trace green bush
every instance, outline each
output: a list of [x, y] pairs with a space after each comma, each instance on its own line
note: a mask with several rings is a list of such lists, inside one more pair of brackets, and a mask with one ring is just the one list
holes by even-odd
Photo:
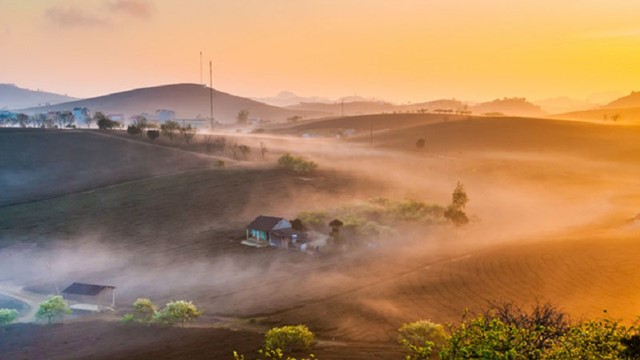
[[269, 330], [265, 335], [265, 350], [270, 351], [278, 349], [287, 352], [302, 350], [308, 350], [310, 347], [314, 339], [314, 334], [304, 325], [298, 325], [296, 326], [290, 326], [276, 327]]
[[10, 324], [16, 321], [18, 317], [18, 311], [14, 309], [7, 309], [4, 308], [0, 309], [0, 326], [2, 326]]
[[317, 169], [318, 166], [316, 162], [306, 160], [301, 157], [296, 157], [287, 153], [278, 158], [278, 164], [286, 168], [287, 169], [299, 174], [305, 174], [310, 173]]
[[443, 344], [446, 340], [446, 335], [442, 325], [434, 323], [428, 320], [421, 320], [411, 323], [403, 324], [399, 330], [398, 341], [401, 346], [408, 354], [406, 357], [407, 360], [423, 360], [430, 359], [435, 350]]
[[132, 315], [136, 321], [139, 321], [144, 323], [148, 323], [152, 321], [158, 309], [156, 305], [148, 298], [138, 298], [133, 304], [134, 312]]
[[158, 130], [147, 130], [147, 137], [151, 140], [153, 141], [154, 140], [160, 136], [160, 131]]
[[35, 316], [39, 320], [46, 320], [48, 324], [51, 324], [54, 320], [58, 319], [62, 319], [65, 314], [70, 314], [71, 312], [67, 302], [62, 298], [64, 297], [58, 295], [56, 296], [51, 296], [44, 301], [40, 304]]
[[196, 321], [194, 320], [202, 314], [193, 303], [188, 301], [180, 300], [167, 303], [163, 309], [155, 313], [153, 320], [158, 323], [171, 326], [178, 324], [183, 325], [189, 322]]

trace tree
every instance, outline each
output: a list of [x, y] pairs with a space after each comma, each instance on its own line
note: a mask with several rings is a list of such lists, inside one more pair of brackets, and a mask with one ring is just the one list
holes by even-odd
[[7, 309], [4, 308], [0, 309], [0, 326], [2, 326], [10, 324], [16, 321], [18, 317], [18, 311], [14, 309]]
[[50, 324], [56, 319], [60, 319], [66, 314], [70, 314], [71, 312], [67, 302], [61, 296], [57, 295], [55, 296], [51, 296], [44, 301], [40, 304], [35, 316], [39, 320], [47, 320], [47, 323]]
[[290, 221], [291, 226], [293, 230], [300, 231], [306, 231], [307, 229], [303, 222], [298, 218], [295, 219]]
[[420, 149], [424, 148], [426, 141], [425, 143], [425, 139], [421, 138], [416, 141], [416, 147]]
[[452, 195], [452, 201], [445, 211], [444, 216], [456, 226], [461, 226], [467, 224], [469, 220], [464, 210], [466, 205], [469, 200], [462, 183], [458, 182], [456, 187]]
[[443, 326], [432, 322], [428, 320], [421, 320], [411, 323], [403, 324], [399, 330], [398, 341], [401, 346], [409, 355], [405, 356], [407, 360], [427, 360], [431, 358], [434, 352], [446, 342], [446, 335]]
[[236, 119], [237, 120], [237, 124], [242, 125], [246, 125], [247, 122], [249, 117], [249, 111], [245, 109], [242, 110], [238, 112]]
[[245, 160], [250, 152], [250, 150], [249, 146], [245, 145], [240, 145], [239, 144], [238, 149], [245, 158]]
[[162, 134], [167, 137], [168, 137], [171, 142], [173, 142], [176, 137], [179, 133], [180, 129], [180, 125], [177, 122], [173, 121], [168, 121], [166, 122], [160, 126]]
[[99, 129], [104, 130], [116, 128], [121, 126], [121, 123], [117, 121], [114, 121], [110, 119], [101, 112], [96, 112], [94, 115], [94, 119], [98, 125]]
[[180, 127], [179, 131], [180, 135], [186, 144], [190, 144], [189, 143], [195, 136], [197, 132], [197, 128], [191, 126], [191, 124], [182, 127]]
[[158, 130], [147, 130], [147, 137], [151, 140], [153, 141], [154, 140], [160, 136], [160, 131]]
[[150, 127], [150, 124], [145, 116], [139, 115], [138, 115], [134, 117], [132, 125], [142, 130], [144, 130]]
[[17, 120], [20, 126], [20, 127], [24, 128], [28, 127], [31, 121], [30, 117], [28, 115], [21, 113], [20, 113], [16, 115]]
[[195, 321], [195, 319], [201, 315], [201, 313], [193, 303], [188, 301], [180, 300], [167, 303], [163, 309], [154, 314], [154, 321], [163, 324], [172, 326], [177, 324], [184, 325], [185, 323]]
[[332, 228], [331, 235], [334, 239], [339, 237], [339, 231], [340, 229], [344, 224], [341, 220], [337, 219], [333, 219], [329, 224], [330, 227]]
[[298, 325], [296, 326], [290, 326], [276, 327], [268, 330], [265, 336], [265, 344], [264, 346], [266, 350], [274, 350], [278, 349], [287, 352], [302, 350], [307, 350], [309, 349], [314, 338], [314, 334], [304, 325]]

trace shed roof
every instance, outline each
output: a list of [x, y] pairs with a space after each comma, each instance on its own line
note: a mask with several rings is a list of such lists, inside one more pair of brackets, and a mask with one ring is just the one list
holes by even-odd
[[272, 230], [280, 221], [284, 220], [283, 218], [266, 216], [260, 216], [257, 217], [254, 221], [247, 226], [248, 229], [253, 230], [265, 231], [266, 232]]
[[77, 295], [82, 295], [95, 296], [107, 289], [115, 289], [115, 286], [101, 285], [92, 284], [78, 283], [74, 282], [73, 284], [63, 290], [63, 293]]

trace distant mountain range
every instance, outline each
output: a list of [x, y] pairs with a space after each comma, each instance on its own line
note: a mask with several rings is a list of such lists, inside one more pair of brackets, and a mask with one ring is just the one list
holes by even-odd
[[76, 100], [76, 98], [58, 94], [37, 90], [32, 90], [18, 87], [13, 84], [0, 84], [0, 109], [10, 110], [37, 106], [50, 105]]
[[[210, 119], [210, 88], [197, 84], [173, 84], [125, 91], [108, 95], [47, 106], [33, 107], [21, 110], [27, 113], [70, 110], [76, 107], [86, 107], [92, 112], [100, 111], [106, 114], [122, 114], [126, 117], [145, 113], [155, 114], [157, 110], [173, 110], [177, 119]], [[259, 119], [275, 121], [283, 121], [292, 116], [312, 117], [318, 115], [312, 112], [275, 107], [246, 98], [236, 96], [213, 89], [213, 111], [215, 120], [224, 123], [233, 123], [241, 110], [248, 110], [250, 119]]]

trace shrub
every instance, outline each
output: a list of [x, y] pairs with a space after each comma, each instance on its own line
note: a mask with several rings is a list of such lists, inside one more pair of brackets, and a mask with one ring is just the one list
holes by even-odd
[[316, 170], [318, 166], [316, 162], [306, 160], [301, 157], [296, 157], [287, 153], [278, 158], [278, 164], [286, 168], [287, 169], [299, 174], [306, 174]]
[[423, 360], [430, 359], [433, 352], [445, 342], [446, 336], [442, 325], [434, 323], [428, 320], [422, 320], [410, 323], [403, 324], [399, 330], [398, 342], [408, 354], [406, 360]]
[[425, 139], [421, 138], [416, 141], [416, 147], [420, 149], [424, 148], [424, 147], [426, 143]]
[[7, 309], [4, 308], [0, 309], [0, 326], [2, 326], [10, 324], [16, 321], [18, 317], [18, 311], [14, 309]]
[[57, 295], [58, 296], [51, 296], [44, 301], [40, 304], [35, 316], [39, 320], [47, 320], [47, 324], [51, 324], [53, 320], [60, 319], [66, 314], [70, 314], [71, 312], [67, 302], [61, 296]]
[[133, 316], [135, 320], [145, 323], [151, 322], [157, 312], [158, 308], [150, 299], [146, 298], [138, 298], [133, 304], [134, 311]]
[[216, 160], [214, 164], [215, 167], [220, 168], [225, 168], [226, 164], [227, 163], [223, 160]]
[[161, 311], [155, 313], [154, 317], [154, 321], [158, 323], [172, 326], [178, 324], [183, 325], [188, 322], [192, 322], [202, 314], [193, 303], [186, 301], [180, 300], [167, 303]]
[[147, 133], [147, 137], [151, 140], [153, 141], [154, 140], [160, 136], [160, 131], [158, 130], [148, 130]]
[[132, 125], [129, 125], [127, 128], [127, 133], [133, 135], [137, 135], [141, 134], [142, 131], [140, 127]]
[[129, 313], [124, 315], [121, 321], [125, 324], [130, 324], [134, 322], [135, 322], [135, 316], [132, 314]]
[[269, 330], [265, 335], [265, 349], [266, 351], [279, 349], [288, 352], [300, 350], [307, 350], [309, 349], [314, 338], [314, 334], [304, 325], [298, 325], [296, 326], [290, 326], [276, 327]]

